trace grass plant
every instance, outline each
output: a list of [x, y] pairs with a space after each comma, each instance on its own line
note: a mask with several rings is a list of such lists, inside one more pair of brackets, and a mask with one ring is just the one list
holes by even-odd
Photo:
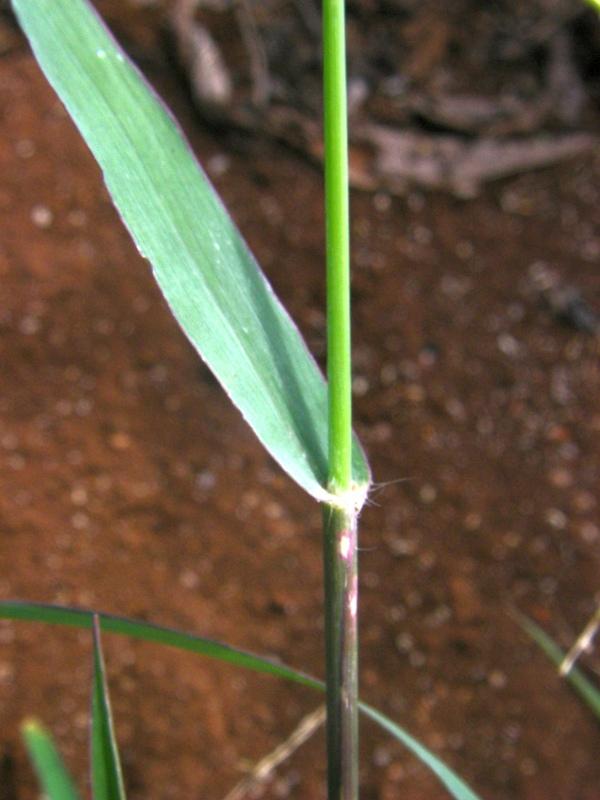
[[350, 238], [345, 36], [345, 0], [323, 0], [324, 117], [327, 301], [328, 448], [328, 490], [342, 501], [339, 505], [327, 504], [323, 512], [327, 702], [328, 797], [355, 800], [358, 796], [358, 583], [357, 540], [358, 516], [363, 497], [356, 498], [353, 492], [352, 451], [351, 334], [350, 297]]
[[93, 675], [91, 726], [91, 778], [93, 800], [125, 800], [125, 791], [118, 749], [115, 736], [101, 643], [100, 624], [96, 613], [93, 617], [93, 660], [94, 664]]
[[[0, 606], [0, 618], [93, 630], [95, 615], [99, 620], [101, 631], [172, 647], [231, 664], [241, 668], [267, 674], [320, 691], [325, 691], [325, 682], [276, 661], [244, 651], [229, 645], [188, 633], [142, 621], [94, 612], [90, 610], [19, 601], [1, 601]], [[368, 704], [359, 700], [358, 707], [363, 716], [370, 719], [401, 743], [435, 775], [451, 796], [459, 800], [479, 800], [478, 795], [449, 767], [403, 728], [388, 717]]]
[[[114, 202], [142, 255], [149, 260], [157, 283], [186, 336], [211, 369], [270, 454], [293, 479], [323, 507], [326, 655], [328, 800], [355, 800], [358, 796], [358, 709], [410, 748], [459, 800], [477, 800], [468, 786], [430, 752], [386, 716], [358, 700], [357, 579], [357, 519], [369, 489], [370, 471], [359, 443], [352, 432], [350, 334], [350, 277], [344, 7], [342, 0], [324, 0], [324, 87], [325, 109], [328, 346], [327, 385], [292, 320], [274, 294], [242, 238], [171, 117], [106, 29], [87, 0], [13, 0], [13, 7], [41, 67], [80, 130], [100, 166]], [[100, 629], [163, 642], [323, 690], [322, 682], [290, 668], [200, 637], [81, 610], [8, 602], [0, 604], [0, 616], [93, 628], [94, 644], [92, 703], [92, 787], [96, 800], [123, 800], [125, 793], [111, 718], [100, 640]], [[51, 800], [72, 800], [76, 795], [48, 736], [36, 722], [25, 728], [25, 738], [44, 787]]]
[[79, 800], [79, 795], [72, 779], [65, 766], [50, 734], [38, 720], [28, 719], [23, 723], [22, 733], [29, 756], [38, 777], [40, 785], [45, 795], [51, 800]]

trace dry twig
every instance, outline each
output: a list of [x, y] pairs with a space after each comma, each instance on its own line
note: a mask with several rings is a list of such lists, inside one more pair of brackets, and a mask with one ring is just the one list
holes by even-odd
[[279, 745], [270, 753], [262, 759], [251, 769], [250, 773], [239, 782], [226, 796], [223, 800], [240, 800], [261, 785], [265, 783], [280, 764], [287, 759], [306, 741], [313, 735], [324, 722], [326, 715], [325, 705], [321, 705], [314, 711], [304, 717], [288, 739]]
[[558, 672], [562, 676], [567, 676], [582, 654], [590, 649], [594, 638], [600, 626], [600, 604], [582, 632], [566, 655], [561, 664]]

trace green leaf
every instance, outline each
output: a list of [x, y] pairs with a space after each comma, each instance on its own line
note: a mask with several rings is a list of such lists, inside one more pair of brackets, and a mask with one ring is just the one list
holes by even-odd
[[[183, 632], [145, 622], [104, 614], [97, 614], [102, 631], [126, 635], [139, 639], [171, 646], [230, 663], [240, 667], [268, 674], [323, 691], [325, 687], [323, 682], [293, 668], [221, 643]], [[478, 796], [448, 767], [432, 753], [403, 729], [383, 714], [365, 703], [360, 702], [359, 706], [363, 714], [370, 718], [403, 744], [432, 770], [456, 800], [479, 800]], [[92, 628], [94, 612], [82, 609], [18, 601], [0, 601], [0, 618], [62, 625], [80, 628]]]
[[36, 719], [27, 719], [22, 726], [22, 734], [30, 757], [44, 794], [51, 800], [79, 800], [79, 795], [49, 732]]
[[100, 637], [100, 623], [98, 615], [93, 615], [94, 656], [92, 703], [91, 744], [92, 790], [93, 800], [125, 800], [125, 793], [119, 756], [114, 730]]
[[[547, 634], [534, 621], [519, 613], [515, 613], [517, 620], [523, 629], [537, 644], [555, 666], [559, 668], [565, 657], [565, 653], [551, 637]], [[598, 718], [600, 718], [600, 691], [584, 674], [579, 668], [573, 667], [564, 678]]]
[[[205, 638], [150, 623], [133, 620], [107, 614], [99, 614], [101, 631], [119, 634], [192, 652], [255, 671], [269, 674], [314, 688], [322, 689], [323, 685], [321, 681], [278, 663]], [[0, 601], [0, 618], [36, 622], [87, 629], [92, 629], [94, 611], [59, 606], [16, 601]]]
[[[177, 321], [271, 455], [309, 493], [322, 502], [335, 501], [327, 490], [327, 385], [291, 319], [274, 294], [245, 243], [193, 155], [176, 124], [85, 0], [13, 0], [14, 9], [43, 71], [71, 115], [101, 167], [111, 196], [140, 252], [151, 262], [155, 277]], [[353, 451], [354, 500], [361, 503], [369, 482], [369, 469], [356, 438]]]
[[448, 790], [451, 795], [458, 800], [479, 800], [479, 798], [462, 779], [458, 777], [455, 773], [422, 744], [394, 722], [380, 712], [361, 701], [360, 706], [362, 712], [403, 744], [436, 775], [439, 780]]

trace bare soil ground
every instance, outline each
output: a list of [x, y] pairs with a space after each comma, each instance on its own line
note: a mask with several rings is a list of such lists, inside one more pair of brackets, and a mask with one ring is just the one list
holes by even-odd
[[[600, 796], [599, 732], [597, 723], [508, 614], [514, 607], [532, 616], [567, 647], [594, 610], [600, 537], [597, 491], [600, 474], [599, 339], [592, 329], [600, 303], [600, 153], [596, 147], [566, 163], [486, 185], [471, 201], [410, 186], [404, 196], [357, 191], [353, 194], [356, 427], [370, 455], [377, 486], [361, 521], [362, 694], [434, 749], [488, 800], [598, 800]], [[0, 597], [80, 605], [196, 631], [322, 674], [320, 513], [270, 461], [180, 333], [110, 204], [93, 161], [5, 13], [1, 20], [0, 97], [0, 359]], [[309, 691], [177, 652], [105, 636], [108, 670], [129, 795], [132, 799], [223, 798], [249, 764], [271, 751], [321, 700]], [[105, 1], [97, 5], [174, 110], [227, 205], [319, 359], [324, 359], [322, 185], [320, 172], [299, 153], [261, 134], [211, 128], [200, 120], [168, 48], [163, 5]], [[17, 730], [24, 716], [37, 715], [54, 730], [70, 767], [83, 782], [87, 757], [90, 636], [26, 624], [0, 623], [0, 799], [28, 800], [38, 794]], [[362, 725], [362, 798], [436, 800], [447, 795], [419, 763], [370, 723]], [[324, 741], [321, 731], [278, 770], [262, 797], [324, 798]], [[575, 292], [590, 324], [560, 305], [561, 290]], [[584, 129], [598, 132], [593, 86], [589, 85]]]

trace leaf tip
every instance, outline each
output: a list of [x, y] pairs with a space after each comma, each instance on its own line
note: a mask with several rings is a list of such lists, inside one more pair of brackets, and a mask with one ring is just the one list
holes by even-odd
[[44, 733], [44, 727], [38, 719], [34, 717], [25, 717], [21, 723], [20, 728], [22, 733], [25, 737], [42, 734]]

